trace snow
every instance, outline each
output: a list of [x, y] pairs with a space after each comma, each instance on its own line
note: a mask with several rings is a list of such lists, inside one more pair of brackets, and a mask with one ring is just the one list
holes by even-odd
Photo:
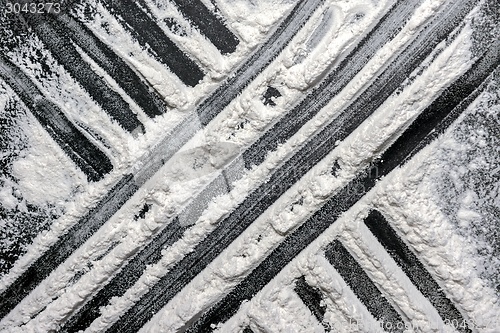
[[[219, 332], [235, 332], [249, 325], [256, 331], [322, 332], [322, 328], [293, 291], [293, 279], [302, 275], [327, 295], [325, 321], [334, 327], [363, 331], [363, 327], [349, 325], [360, 317], [365, 326], [378, 327], [375, 320], [321, 254], [325, 245], [338, 237], [355, 254], [361, 265], [395, 302], [412, 323], [433, 332], [448, 331], [436, 311], [389, 259], [384, 250], [366, 241], [370, 236], [361, 224], [369, 208], [378, 208], [405, 238], [443, 288], [482, 332], [495, 332], [500, 325], [499, 306], [500, 264], [498, 234], [498, 219], [500, 210], [499, 153], [500, 82], [494, 80], [488, 88], [446, 134], [421, 151], [415, 158], [385, 178], [294, 260], [269, 284], [250, 301], [242, 305], [237, 315], [220, 327]], [[332, 67], [340, 61], [393, 1], [326, 1], [280, 56], [262, 73], [211, 123], [187, 143], [125, 206], [1, 322], [3, 328], [26, 324], [17, 330], [51, 330], [101, 284], [160, 228], [169, 223], [171, 217], [210, 181], [245, 147], [288, 110]], [[232, 58], [223, 58], [213, 49], [203, 50], [204, 38], [196, 34], [184, 39], [162, 27], [172, 38], [181, 42], [213, 74], [198, 87], [177, 89], [177, 79], [147, 55], [122, 29], [103, 8], [86, 24], [104, 40], [116, 42], [119, 35], [120, 52], [155, 87], [175, 110], [155, 120], [144, 120], [147, 134], [138, 138], [129, 138], [101, 117], [84, 113], [95, 107], [75, 83], [61, 71], [58, 76], [38, 83], [74, 113], [74, 118], [89, 124], [106, 123], [101, 134], [115, 151], [117, 169], [102, 183], [90, 185], [44, 131], [29, 122], [23, 128], [31, 139], [20, 157], [12, 162], [12, 175], [17, 181], [2, 180], [0, 203], [7, 210], [20, 209], [15, 191], [22, 193], [23, 200], [40, 207], [55, 207], [62, 216], [52, 222], [51, 229], [35, 238], [27, 253], [0, 282], [0, 290], [4, 289], [45, 249], [49, 246], [115, 182], [123, 171], [138, 167], [158, 138], [187, 116], [202, 97], [262, 40], [274, 23], [292, 7], [293, 1], [254, 2], [242, 0], [216, 0], [217, 6], [244, 43]], [[471, 63], [472, 31], [470, 21], [473, 15], [450, 44], [443, 43], [405, 83], [404, 88], [391, 96], [376, 112], [280, 198], [229, 247], [146, 325], [142, 331], [172, 332], [236, 285], [256, 264], [332, 195], [369, 164], [371, 157], [384, 150], [449, 83], [468, 69]], [[264, 163], [241, 176], [230, 192], [214, 200], [193, 227], [164, 253], [161, 261], [147, 268], [137, 283], [122, 296], [114, 298], [87, 331], [98, 332], [108, 327], [214, 227], [218, 220], [233, 209], [277, 167], [346, 106], [439, 9], [444, 0], [427, 0], [398, 35], [378, 52], [348, 86], [294, 136], [267, 157]], [[310, 42], [312, 31], [328, 14], [328, 32], [317, 41], [313, 50], [305, 49], [301, 61], [293, 60], [301, 46]], [[282, 94], [272, 111], [261, 105], [260, 97], [270, 81], [279, 86]], [[174, 6], [162, 7], [152, 0], [147, 2], [157, 17], [173, 16], [182, 21]], [[153, 203], [152, 212], [139, 224], [133, 220], [134, 213], [146, 202]], [[35, 76], [39, 68], [32, 62], [25, 67]], [[339, 163], [340, 169], [336, 177], [329, 173], [334, 163]], [[77, 271], [84, 272], [79, 281], [71, 282]], [[234, 128], [242, 121], [247, 123], [240, 131]], [[20, 49], [18, 56], [35, 51]], [[101, 20], [113, 22], [105, 29]]]
[[[310, 214], [319, 208], [322, 202], [338, 188], [348, 182], [354, 175], [365, 167], [373, 154], [382, 151], [393, 139], [394, 133], [398, 133], [408, 125], [418, 114], [452, 79], [457, 77], [470, 66], [471, 29], [466, 27], [460, 34], [423, 72], [419, 80], [415, 80], [400, 93], [392, 95], [377, 112], [352, 133], [350, 137], [339, 144], [329, 155], [282, 196], [218, 257], [162, 310], [144, 327], [143, 331], [175, 331], [186, 320], [225, 294], [233, 287], [267, 254], [283, 239], [284, 235], [302, 222]], [[297, 134], [284, 144], [263, 163], [235, 184], [235, 188], [230, 194], [218, 198], [207, 210], [195, 227], [200, 228], [211, 221], [215, 222], [220, 218], [220, 214], [231, 211], [228, 202], [234, 202], [233, 207], [245, 197], [248, 192], [262, 182], [268, 172], [280, 164], [287, 154], [297, 146], [297, 140], [304, 140], [325, 123], [312, 118]], [[337, 177], [329, 175], [332, 165], [340, 158], [341, 171]], [[297, 201], [298, 197], [304, 197], [303, 209], [291, 211], [290, 207]], [[393, 48], [396, 43], [404, 44], [396, 37], [393, 44], [389, 43], [379, 53], [383, 55], [390, 53], [386, 50]], [[405, 195], [406, 191], [403, 181], [398, 179], [396, 193]], [[316, 118], [324, 118], [326, 112], [336, 112], [327, 106]], [[368, 198], [356, 205], [366, 211]], [[281, 281], [271, 285], [281, 288], [291, 283]], [[403, 29], [401, 33], [401, 40], [407, 39], [408, 32]], [[194, 233], [198, 237], [209, 231], [205, 230]], [[334, 100], [329, 104], [338, 107], [343, 106]], [[362, 78], [365, 70], [370, 71], [372, 67], [368, 66], [359, 74]], [[255, 239], [256, 235], [262, 235], [262, 239], [256, 244]], [[267, 297], [263, 296], [256, 299], [257, 304]], [[324, 236], [319, 242], [323, 243], [330, 237]], [[185, 299], [191, 300], [189, 306], [183, 304]], [[266, 296], [266, 291], [273, 287], [265, 287], [262, 293]], [[404, 97], [417, 96], [408, 102]], [[283, 279], [291, 281], [286, 272]], [[411, 207], [417, 213], [420, 207]], [[191, 229], [185, 238], [190, 239]], [[425, 22], [426, 17], [418, 16]], [[342, 224], [349, 223], [344, 218]], [[444, 78], [443, 73], [449, 73]], [[418, 311], [413, 306], [412, 311]]]

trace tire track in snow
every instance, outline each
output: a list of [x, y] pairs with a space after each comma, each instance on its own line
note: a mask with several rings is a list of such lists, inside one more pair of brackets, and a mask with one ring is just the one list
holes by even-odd
[[242, 154], [247, 168], [261, 164], [265, 158], [267, 153], [286, 141], [294, 134], [336, 95], [343, 89], [368, 62], [379, 49], [396, 35], [421, 2], [398, 1], [367, 35], [324, 80], [315, 90], [275, 124], [247, 150]]
[[326, 247], [325, 251], [325, 255], [328, 260], [341, 276], [351, 289], [374, 317], [379, 321], [384, 323], [384, 329], [389, 332], [403, 332], [403, 329], [398, 329], [397, 324], [403, 322], [401, 317], [389, 302], [372, 281], [355, 259], [343, 245], [340, 241], [335, 240]]
[[267, 67], [284, 48], [305, 23], [315, 10], [325, 0], [307, 0], [305, 1], [298, 1], [296, 6], [292, 9], [290, 13], [277, 28], [263, 46], [254, 53], [249, 58], [223, 85], [219, 86], [213, 94], [202, 102], [197, 111], [201, 123], [204, 127], [219, 114], [250, 82], [256, 78], [263, 69]]
[[150, 117], [154, 117], [162, 114], [167, 111], [167, 106], [161, 97], [147, 81], [131, 69], [124, 60], [117, 55], [113, 50], [94, 35], [86, 26], [68, 14], [62, 13], [54, 17], [48, 15], [44, 16], [44, 20], [57, 31], [65, 31], [74, 44], [76, 44], [113, 78], [126, 94], [131, 97], [144, 112]]
[[455, 327], [459, 332], [471, 332], [466, 322], [460, 313], [451, 301], [446, 296], [441, 288], [419, 260], [410, 250], [402, 240], [380, 212], [373, 210], [364, 221], [364, 223], [408, 277], [416, 288], [429, 300], [444, 321], [456, 322], [460, 324]]
[[185, 0], [172, 0], [181, 13], [205, 36], [209, 39], [211, 43], [217, 47], [222, 54], [234, 52], [239, 42], [237, 38], [217, 16], [204, 5], [201, 1]]
[[[73, 125], [59, 108], [47, 99], [26, 74], [25, 74], [11, 62], [2, 55], [0, 55], [0, 76], [16, 93], [42, 126], [50, 135], [67, 155], [85, 174], [89, 181], [99, 181], [114, 168], [109, 158]], [[3, 311], [0, 311], [0, 316]]]
[[[145, 295], [127, 313], [122, 321], [115, 324], [110, 331], [119, 331], [124, 330], [132, 325], [138, 325], [137, 317], [142, 318], [142, 313], [147, 313], [144, 317], [149, 317], [151, 312], [156, 312], [164, 305], [192, 279], [198, 274], [276, 200], [319, 161], [329, 153], [338, 140], [343, 140], [383, 103], [388, 96], [392, 93], [417, 66], [434, 48], [444, 38], [455, 28], [454, 17], [463, 18], [469, 5], [456, 5], [454, 12], [445, 7], [436, 18], [433, 23], [427, 26], [416, 38], [415, 42], [409, 45], [387, 68], [364, 93], [335, 119], [322, 131], [313, 138], [297, 153], [293, 156], [281, 167], [273, 172], [269, 180], [247, 196], [243, 203], [238, 206], [229, 216], [221, 221], [213, 231], [176, 265]], [[449, 18], [453, 23], [446, 25], [447, 30], [441, 27], [441, 22]], [[420, 57], [414, 57], [416, 53]]]
[[[32, 290], [44, 279], [61, 263], [71, 255], [75, 249], [81, 245], [83, 239], [87, 239], [98, 230], [100, 226], [112, 216], [116, 210], [128, 200], [138, 189], [132, 182], [132, 175], [128, 177], [122, 178], [120, 182], [111, 189], [103, 200], [80, 221], [72, 227], [53, 244], [49, 250], [42, 254], [40, 258], [23, 273], [14, 283], [10, 285], [2, 295], [0, 302], [0, 317], [4, 317], [11, 310]], [[100, 213], [96, 218], [95, 211], [99, 211]], [[51, 265], [56, 262], [57, 265]]]
[[85, 330], [100, 314], [100, 307], [108, 304], [112, 297], [121, 296], [127, 289], [131, 288], [140, 277], [147, 266], [157, 263], [161, 259], [163, 250], [171, 245], [176, 241], [181, 238], [187, 227], [180, 225], [177, 217], [159, 234], [151, 240], [155, 244], [162, 244], [159, 246], [146, 246], [140, 253], [124, 266], [120, 272], [107, 283], [102, 289], [73, 316], [64, 324], [60, 331], [63, 332], [77, 332], [81, 330]]
[[[257, 75], [267, 67], [275, 56], [269, 52], [280, 52], [308, 19], [323, 0], [308, 0], [299, 2], [273, 33], [271, 37], [216, 90], [198, 109], [196, 113], [188, 117], [179, 125], [143, 159], [144, 163], [130, 174], [124, 175], [112, 189], [82, 218], [64, 235], [21, 274], [2, 294], [0, 298], [0, 317], [4, 317], [9, 312], [39, 284], [76, 249], [80, 246], [128, 201], [139, 188], [199, 130], [198, 115], [205, 115], [205, 125], [232, 101]], [[211, 115], [209, 120], [207, 114]]]
[[[245, 300], [250, 299], [261, 289], [293, 259], [376, 184], [376, 179], [368, 173], [358, 176], [325, 203], [322, 208], [315, 213], [293, 232], [286, 237], [284, 241], [267, 256], [249, 275], [221, 300], [204, 313], [199, 315], [186, 329], [187, 332], [207, 332], [212, 330], [211, 325], [226, 321], [238, 310], [240, 304]], [[413, 123], [382, 155], [375, 164], [379, 174], [379, 178], [389, 174], [393, 169], [406, 162], [426, 145], [444, 131], [474, 100], [486, 86], [487, 81], [493, 71], [498, 72], [500, 61], [500, 42], [496, 41], [465, 74], [443, 92], [425, 111], [421, 113]], [[363, 191], [352, 193], [351, 188], [364, 189]], [[413, 131], [416, 127], [421, 129], [417, 133]]]
[[[152, 251], [157, 252], [181, 238], [183, 231], [187, 228], [179, 224], [179, 219], [176, 218], [149, 244], [125, 266], [119, 274], [112, 280], [111, 284], [107, 285], [91, 300], [70, 319], [64, 326], [63, 330], [72, 332], [87, 326], [99, 315], [99, 307], [107, 304], [111, 297], [121, 295], [140, 277], [133, 269], [140, 267], [146, 268], [145, 262], [151, 262], [147, 259]], [[201, 192], [189, 207], [185, 209], [183, 213], [187, 211], [186, 215], [191, 216], [193, 212], [200, 212], [205, 208], [209, 201], [204, 196], [213, 197], [215, 193], [220, 193], [218, 189], [223, 184], [228, 184], [225, 179], [226, 175], [233, 172], [225, 170], [223, 175], [220, 176], [211, 183]], [[186, 220], [182, 213], [179, 218]], [[169, 229], [172, 228], [177, 231], [173, 232]], [[298, 16], [301, 17], [307, 17], [310, 15]], [[198, 207], [201, 200], [202, 206]], [[314, 7], [309, 7], [310, 11]]]
[[[469, 4], [452, 4], [451, 9], [446, 5], [434, 20], [421, 31], [412, 43], [395, 59], [366, 91], [323, 130], [313, 138], [281, 167], [273, 172], [268, 181], [255, 190], [226, 218], [221, 221], [214, 230], [164, 276], [125, 314], [125, 318], [113, 325], [110, 332], [118, 332], [137, 329], [164, 305], [215, 258], [259, 216], [268, 208], [287, 190], [319, 161], [329, 153], [338, 140], [343, 140], [383, 103], [418, 65], [435, 47], [440, 42], [447, 37], [473, 6], [470, 2]], [[442, 24], [448, 20], [448, 24]]]
[[[172, 233], [168, 228], [180, 229], [179, 220], [174, 219], [158, 236], [133, 258], [131, 262], [137, 262], [133, 265], [130, 264], [124, 267], [117, 277], [114, 278], [112, 283], [106, 286], [74, 316], [70, 320], [65, 326], [67, 330], [73, 330], [73, 326], [80, 328], [85, 326], [84, 322], [88, 322], [96, 318], [99, 314], [98, 307], [108, 304], [111, 297], [124, 294], [126, 290], [130, 287], [131, 279], [134, 281], [138, 279], [137, 273], [131, 270], [132, 267], [139, 267], [140, 263], [145, 261], [149, 254], [154, 248], [161, 249], [176, 241], [182, 236], [182, 232], [177, 232]], [[208, 185], [184, 211], [185, 212], [179, 216], [180, 220], [195, 220], [207, 206], [210, 198], [221, 192], [218, 188], [228, 182], [224, 180], [225, 175], [221, 175]], [[389, 18], [397, 21], [386, 24], [394, 27], [398, 27], [405, 22], [407, 16], [400, 15], [401, 8], [394, 7]], [[232, 174], [237, 173], [229, 170], [238, 167], [239, 163], [236, 163], [236, 167], [232, 164], [223, 172], [226, 174]], [[358, 47], [356, 55], [364, 55], [365, 47]], [[316, 112], [321, 105], [314, 105], [310, 112]], [[266, 147], [260, 147], [265, 151], [269, 151], [274, 147], [271, 145]], [[384, 25], [380, 24], [375, 29], [384, 29]], [[388, 38], [392, 36], [392, 30], [390, 30], [389, 36], [385, 36], [384, 41]], [[362, 43], [371, 43], [372, 39], [366, 39]], [[372, 34], [383, 35], [381, 31], [377, 31]], [[327, 89], [328, 85], [324, 85], [322, 89]], [[273, 135], [270, 131], [264, 135]], [[406, 9], [404, 3], [399, 4]], [[312, 93], [318, 94], [319, 89]], [[345, 75], [341, 71], [340, 76]], [[311, 101], [315, 97], [310, 97]], [[172, 240], [170, 237], [176, 237]], [[145, 268], [145, 265], [140, 266]]]
[[88, 63], [84, 61], [71, 41], [67, 36], [66, 29], [59, 26], [50, 26], [45, 20], [44, 16], [27, 14], [24, 17], [53, 56], [70, 74], [92, 97], [96, 102], [109, 116], [115, 120], [126, 130], [132, 133], [145, 131], [143, 126], [138, 119], [136, 114], [131, 110], [129, 105], [125, 101], [118, 93], [109, 87], [102, 77], [96, 74]]
[[201, 68], [173, 43], [163, 32], [159, 26], [154, 22], [144, 10], [148, 6], [141, 0], [129, 1], [103, 0], [102, 3], [109, 12], [118, 17], [122, 18], [121, 24], [143, 47], [147, 49], [164, 64], [185, 84], [192, 87], [196, 86], [203, 78], [205, 75]]

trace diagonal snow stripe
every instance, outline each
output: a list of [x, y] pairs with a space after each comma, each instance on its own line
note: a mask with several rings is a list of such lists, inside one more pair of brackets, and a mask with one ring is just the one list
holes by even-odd
[[[227, 295], [204, 314], [200, 314], [198, 318], [187, 331], [192, 332], [204, 332], [211, 331], [210, 325], [226, 321], [236, 312], [243, 301], [251, 298], [261, 289], [293, 259], [372, 188], [375, 186], [377, 179], [373, 178], [368, 172], [359, 175], [324, 204], [322, 208], [315, 213], [304, 223], [293, 232], [240, 283]], [[488, 79], [493, 71], [500, 72], [500, 41], [496, 41], [494, 45], [463, 75], [449, 87], [427, 108], [415, 119], [412, 128], [421, 128], [420, 132], [414, 133], [410, 127], [406, 130], [375, 164], [379, 171], [379, 177], [383, 177], [413, 156], [425, 146], [421, 143], [427, 143], [445, 130], [474, 100], [486, 86]], [[353, 193], [352, 188], [365, 190]]]
[[[4, 316], [11, 310], [60, 264], [70, 256], [71, 252], [59, 252], [60, 247], [70, 248], [74, 250], [83, 244], [92, 234], [91, 230], [96, 230], [101, 226], [122, 207], [125, 202], [154, 174], [159, 170], [166, 160], [170, 159], [200, 128], [197, 113], [189, 116], [152, 150], [151, 154], [145, 157], [143, 163], [130, 174], [124, 175], [115, 187], [111, 190], [82, 218], [55, 244], [38, 259], [1, 294], [0, 301], [0, 317]], [[213, 109], [217, 113], [242, 91], [254, 77], [253, 73], [261, 73], [271, 61], [259, 61], [255, 55], [240, 66], [236, 73], [245, 73], [246, 80], [239, 80], [229, 79], [215, 92], [208, 98], [213, 105], [221, 106], [221, 109]], [[289, 26], [290, 19], [285, 19], [275, 33], [255, 54], [273, 59], [265, 50], [271, 50], [270, 44], [276, 43], [276, 40], [282, 38], [287, 40], [279, 42], [286, 44], [297, 32], [323, 0], [308, 0], [300, 2], [291, 12], [290, 16], [298, 16], [303, 20], [295, 21], [296, 25]], [[84, 227], [87, 231], [77, 236], [75, 232]], [[217, 101], [221, 99], [221, 104]]]
[[100, 307], [107, 305], [110, 299], [116, 296], [120, 296], [138, 280], [147, 266], [156, 263], [162, 256], [161, 252], [175, 241], [180, 238], [187, 227], [180, 225], [178, 219], [174, 219], [162, 232], [153, 239], [153, 243], [162, 245], [155, 247], [147, 247], [131, 261], [123, 267], [122, 271], [108, 282], [105, 288], [102, 289], [87, 303], [61, 328], [60, 332], [76, 332], [86, 329], [92, 321], [96, 319], [100, 314]]
[[471, 8], [472, 4], [457, 4], [451, 11], [447, 7], [416, 37], [416, 41], [407, 47], [386, 69], [368, 89], [325, 128], [279, 168], [273, 172], [268, 181], [249, 194], [245, 200], [227, 217], [220, 222], [214, 230], [150, 289], [127, 313], [123, 319], [114, 324], [110, 331], [119, 332], [139, 328], [140, 323], [146, 321], [196, 276], [232, 242], [259, 216], [298, 180], [332, 150], [338, 140], [343, 140], [383, 103], [418, 65], [433, 49], [441, 40], [445, 39]]
[[185, 0], [172, 0], [180, 11], [202, 34], [208, 38], [213, 45], [217, 47], [222, 54], [227, 54], [235, 51], [239, 41], [236, 37], [219, 18], [204, 5], [201, 1]]
[[321, 306], [320, 303], [322, 299], [322, 295], [318, 289], [314, 288], [307, 283], [304, 276], [297, 279], [294, 290], [303, 302], [313, 314], [319, 322], [326, 326], [323, 322], [324, 317], [326, 309], [326, 306]]
[[197, 64], [192, 60], [181, 50], [165, 35], [161, 29], [148, 15], [142, 8], [148, 8], [142, 0], [129, 1], [103, 0], [102, 3], [113, 15], [118, 16], [123, 26], [140, 44], [151, 52], [164, 64], [185, 84], [192, 87], [196, 86], [203, 78], [204, 74]]
[[42, 92], [36, 87], [29, 77], [7, 59], [0, 55], [0, 77], [7, 82], [39, 122], [67, 155], [86, 175], [89, 181], [97, 181], [103, 178], [105, 174], [109, 173], [113, 167], [108, 157], [75, 127], [58, 107], [43, 96]]
[[368, 62], [377, 51], [397, 34], [405, 23], [411, 16], [421, 1], [411, 2], [399, 0], [368, 34], [325, 79], [317, 88], [287, 114], [275, 124], [243, 154], [247, 168], [261, 164], [267, 153], [286, 141], [293, 135], [323, 107], [349, 83], [355, 76]]
[[26, 15], [25, 17], [39, 38], [50, 51], [53, 56], [91, 96], [104, 111], [121, 125], [125, 129], [130, 132], [143, 131], [143, 126], [138, 119], [136, 114], [131, 110], [129, 106], [117, 92], [111, 89], [102, 78], [93, 71], [90, 65], [83, 60], [75, 47], [67, 36], [66, 29], [59, 27], [54, 27], [49, 25], [42, 16]]
[[325, 256], [332, 265], [342, 277], [342, 278], [375, 318], [379, 321], [384, 329], [389, 332], [403, 332], [404, 325], [399, 329], [397, 325], [404, 322], [401, 317], [372, 281], [356, 260], [341, 243], [340, 241], [335, 240], [325, 248]]
[[[129, 175], [128, 177], [124, 177], [108, 194], [105, 198], [78, 223], [68, 230], [68, 232], [59, 238], [56, 243], [51, 246], [50, 250], [46, 252], [32, 265], [11, 285], [7, 289], [2, 295], [0, 302], [0, 317], [3, 317], [12, 309], [32, 290], [44, 279], [50, 274], [55, 267], [69, 257], [73, 251], [81, 245], [82, 241], [89, 238], [105, 221], [111, 217], [114, 213], [125, 201], [129, 199], [138, 188], [131, 182], [133, 176]], [[96, 216], [95, 211], [99, 212]]]
[[137, 104], [150, 117], [154, 117], [162, 114], [167, 111], [167, 107], [161, 96], [152, 88], [150, 84], [132, 70], [123, 59], [122, 59], [108, 46], [99, 39], [84, 25], [65, 13], [60, 13], [55, 19], [51, 15], [47, 15], [43, 18], [57, 31], [65, 31], [68, 36], [76, 44], [115, 80], [119, 85]]
[[205, 126], [214, 118], [238, 95], [242, 88], [246, 87], [262, 71], [257, 69], [262, 69], [268, 66], [274, 59], [285, 47], [292, 38], [305, 23], [315, 10], [325, 0], [306, 0], [304, 1], [298, 1], [296, 5], [289, 14], [273, 33], [263, 46], [250, 56], [246, 63], [237, 70], [223, 85], [219, 86], [211, 96], [204, 100], [198, 109], [198, 115], [203, 126]]
[[454, 326], [459, 332], [471, 332], [466, 322], [461, 314], [440, 287], [423, 265], [397, 234], [385, 218], [380, 212], [373, 210], [364, 221], [366, 225], [372, 233], [388, 252], [397, 264], [404, 272], [415, 286], [431, 303], [445, 321], [456, 322], [459, 324]]

